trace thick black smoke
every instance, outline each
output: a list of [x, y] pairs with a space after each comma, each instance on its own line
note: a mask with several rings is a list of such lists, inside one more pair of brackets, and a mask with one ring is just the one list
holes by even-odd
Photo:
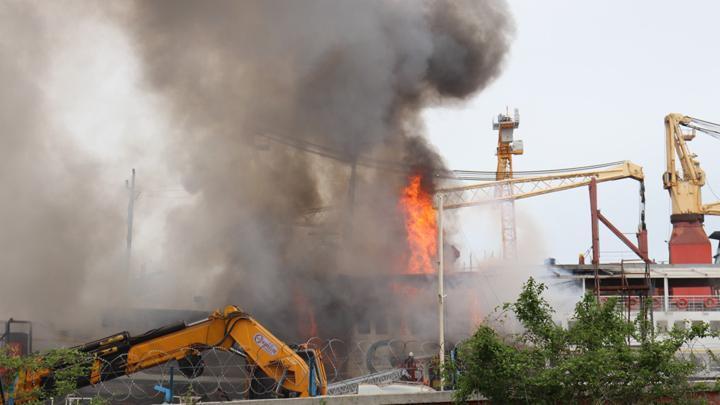
[[[209, 305], [237, 303], [267, 321], [281, 325], [294, 324], [308, 301], [320, 327], [319, 334], [332, 335], [337, 309], [363, 301], [363, 292], [332, 289], [337, 275], [385, 275], [399, 272], [406, 247], [402, 218], [397, 209], [398, 196], [410, 168], [421, 168], [429, 173], [442, 167], [441, 158], [424, 142], [419, 114], [424, 107], [464, 99], [486, 87], [500, 72], [513, 30], [504, 1], [452, 1], [258, 0], [205, 2], [169, 0], [136, 2], [124, 19], [141, 59], [148, 89], [162, 95], [175, 127], [168, 157], [170, 165], [181, 173], [186, 190], [197, 197], [193, 204], [176, 209], [167, 221], [169, 264], [177, 278], [173, 293], [186, 297], [205, 296]], [[309, 229], [297, 226], [309, 209], [325, 206], [341, 210], [334, 226]]]

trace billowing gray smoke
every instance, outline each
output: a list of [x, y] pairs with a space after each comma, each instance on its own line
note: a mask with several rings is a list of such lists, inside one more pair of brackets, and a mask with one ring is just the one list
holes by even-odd
[[[442, 162], [423, 140], [419, 114], [423, 107], [464, 99], [487, 86], [499, 74], [513, 30], [504, 1], [386, 1], [324, 0], [303, 1], [259, 0], [202, 2], [170, 0], [166, 1], [138, 1], [123, 18], [141, 58], [148, 88], [163, 96], [175, 128], [168, 156], [170, 165], [181, 173], [185, 188], [198, 198], [194, 204], [176, 209], [168, 219], [167, 264], [177, 277], [173, 292], [187, 297], [204, 296], [210, 306], [233, 301], [267, 321], [286, 326], [311, 307], [323, 335], [331, 334], [331, 320], [343, 305], [352, 307], [363, 300], [363, 291], [332, 288], [339, 273], [354, 276], [401, 273], [407, 247], [397, 203], [400, 188], [406, 183], [408, 171], [431, 172], [442, 167]], [[309, 209], [325, 206], [341, 209], [337, 227], [299, 228], [295, 225]], [[358, 163], [355, 181], [351, 180], [352, 162]]]
[[102, 280], [104, 274], [112, 274], [113, 259], [122, 238], [123, 215], [107, 202], [114, 197], [97, 179], [97, 167], [68, 141], [67, 134], [58, 123], [44, 87], [52, 60], [53, 33], [48, 28], [48, 18], [32, 2], [8, 1], [0, 5], [0, 120], [0, 317], [29, 318], [35, 320], [69, 319], [82, 308], [85, 314], [98, 304], [101, 295], [107, 304], [111, 299], [112, 279], [102, 286], [88, 287], [86, 283], [93, 272]]

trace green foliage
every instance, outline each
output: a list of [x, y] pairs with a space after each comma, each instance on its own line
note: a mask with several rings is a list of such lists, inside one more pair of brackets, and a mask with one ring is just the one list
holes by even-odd
[[16, 399], [25, 401], [25, 403], [40, 403], [47, 398], [61, 398], [75, 391], [77, 387], [77, 378], [88, 375], [93, 360], [86, 354], [74, 349], [53, 349], [44, 353], [18, 357], [12, 355], [0, 347], [0, 367], [3, 371], [2, 382], [6, 395], [18, 376], [23, 376], [30, 373], [40, 373], [44, 370], [52, 370], [45, 382], [31, 391], [16, 392]]
[[99, 396], [96, 396], [91, 399], [90, 400], [90, 405], [106, 405], [110, 403], [108, 400]]
[[186, 392], [180, 397], [180, 403], [182, 404], [193, 405], [198, 403], [199, 401], [193, 388], [191, 384], [187, 388]]
[[693, 391], [687, 377], [697, 368], [692, 361], [680, 358], [677, 354], [681, 347], [700, 337], [714, 336], [707, 323], [697, 324], [686, 330], [674, 329], [664, 336], [656, 336], [651, 325], [641, 314], [634, 320], [628, 321], [616, 307], [616, 300], [610, 299], [606, 304], [598, 303], [594, 296], [586, 295], [576, 306], [571, 327], [566, 330], [552, 321], [553, 310], [543, 296], [546, 286], [530, 278], [515, 302], [503, 306], [503, 310], [513, 312], [525, 331], [517, 336], [504, 337], [488, 326], [482, 324], [472, 337], [460, 346], [458, 354], [461, 371], [448, 366], [449, 372], [457, 375], [456, 400], [461, 403], [477, 393], [497, 403], [522, 403], [545, 404], [568, 403], [650, 403], [662, 398], [678, 400], [685, 399]]

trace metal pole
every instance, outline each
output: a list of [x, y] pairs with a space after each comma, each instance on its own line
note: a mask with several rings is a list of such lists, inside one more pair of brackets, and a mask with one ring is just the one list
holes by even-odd
[[591, 213], [591, 225], [592, 247], [592, 265], [598, 265], [600, 261], [599, 244], [599, 222], [597, 204], [597, 181], [595, 177], [592, 177], [589, 184], [590, 205]]
[[357, 155], [353, 159], [351, 166], [351, 170], [349, 182], [348, 197], [348, 208], [351, 215], [354, 211], [355, 197], [356, 192], [357, 174]]
[[[640, 248], [634, 244], [616, 227], [599, 211], [596, 211], [596, 215], [599, 220], [619, 239], [639, 257], [643, 262], [647, 264], [651, 263], [651, 259], [647, 255], [643, 253], [641, 248]], [[593, 235], [593, 240], [597, 239]]]
[[357, 156], [354, 156], [352, 161], [348, 188], [346, 211], [343, 225], [344, 229], [342, 230], [344, 238], [346, 238], [348, 241], [352, 234], [354, 212], [355, 198], [357, 182]]
[[129, 286], [130, 276], [130, 268], [132, 243], [133, 227], [134, 204], [135, 196], [135, 169], [133, 168], [130, 182], [126, 181], [126, 186], [129, 191], [129, 196], [127, 220], [127, 228], [126, 251], [126, 272], [125, 276]]
[[171, 366], [170, 369], [169, 381], [170, 399], [171, 404], [172, 402], [172, 401], [174, 393], [174, 367]]
[[594, 274], [594, 293], [599, 302], [600, 294], [600, 287], [599, 274], [598, 274], [600, 258], [599, 247], [599, 225], [597, 203], [597, 181], [596, 177], [592, 177], [589, 184], [590, 207], [591, 211], [591, 223], [592, 245], [592, 262]]
[[445, 350], [444, 321], [444, 261], [443, 259], [444, 255], [443, 244], [444, 246], [443, 229], [443, 214], [444, 196], [440, 193], [438, 196], [437, 226], [438, 230], [437, 246], [438, 264], [438, 302], [439, 336], [439, 365], [438, 365], [440, 373], [440, 390], [444, 391], [445, 380], [442, 372], [442, 368], [444, 364]]

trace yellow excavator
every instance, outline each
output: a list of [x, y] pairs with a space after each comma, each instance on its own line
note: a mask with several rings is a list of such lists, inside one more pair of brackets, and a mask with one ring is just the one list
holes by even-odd
[[[178, 362], [179, 370], [189, 378], [194, 378], [202, 374], [204, 365], [201, 356], [202, 351], [213, 349], [223, 350], [242, 356], [254, 370], [250, 395], [255, 398], [273, 397], [278, 398], [307, 397], [327, 394], [327, 380], [320, 352], [305, 346], [291, 347], [281, 341], [248, 314], [233, 305], [214, 312], [208, 318], [189, 324], [183, 322], [155, 329], [138, 336], [132, 336], [126, 331], [75, 347], [79, 351], [90, 354], [91, 362], [88, 375], [81, 377], [78, 381], [79, 388], [138, 372], [174, 360]], [[52, 383], [54, 369], [20, 371], [12, 391], [16, 404], [32, 400], [31, 393], [36, 389]], [[7, 393], [3, 403], [7, 403], [10, 399]]]

